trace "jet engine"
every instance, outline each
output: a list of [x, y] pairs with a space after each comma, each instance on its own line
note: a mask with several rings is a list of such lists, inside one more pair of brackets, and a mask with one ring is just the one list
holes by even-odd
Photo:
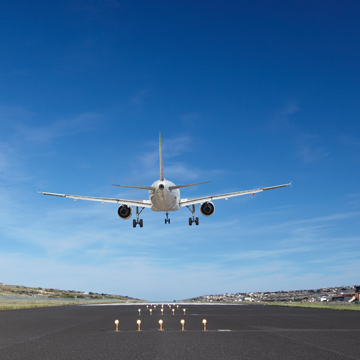
[[130, 206], [125, 205], [121, 205], [118, 209], [118, 213], [119, 217], [125, 220], [131, 218], [132, 214], [132, 207]]
[[205, 202], [200, 205], [200, 211], [202, 215], [208, 217], [213, 215], [215, 210], [215, 207], [213, 203], [211, 202]]

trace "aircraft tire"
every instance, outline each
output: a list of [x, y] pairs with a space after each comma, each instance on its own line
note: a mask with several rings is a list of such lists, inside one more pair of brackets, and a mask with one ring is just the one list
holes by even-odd
[[196, 217], [195, 222], [196, 225], [199, 225], [199, 219], [200, 218]]
[[133, 219], [133, 227], [135, 228], [137, 224], [135, 219]]
[[143, 227], [143, 218], [142, 220], [141, 218], [139, 223], [141, 228]]

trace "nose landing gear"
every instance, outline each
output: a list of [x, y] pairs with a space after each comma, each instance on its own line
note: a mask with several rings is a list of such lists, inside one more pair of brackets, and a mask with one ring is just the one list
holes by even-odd
[[170, 224], [170, 219], [168, 217], [168, 211], [166, 214], [165, 224], [168, 224], [166, 223]]

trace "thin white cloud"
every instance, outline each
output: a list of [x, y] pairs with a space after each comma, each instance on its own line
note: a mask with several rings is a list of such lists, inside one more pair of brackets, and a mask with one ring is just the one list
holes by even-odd
[[131, 98], [131, 103], [135, 105], [139, 106], [143, 105], [146, 100], [149, 96], [149, 90], [145, 89], [140, 91], [132, 97]]
[[27, 140], [39, 142], [39, 141], [44, 142], [52, 140], [56, 138], [82, 133], [95, 130], [98, 126], [100, 121], [103, 119], [102, 115], [95, 113], [88, 112], [79, 115], [71, 119], [64, 119], [51, 122], [46, 126], [37, 127], [35, 126], [30, 127], [28, 126], [20, 126], [19, 128], [22, 134], [22, 137]]
[[[192, 166], [178, 159], [181, 155], [186, 157], [186, 154], [191, 152], [193, 148], [191, 146], [193, 140], [187, 136], [180, 136], [172, 138], [164, 138], [162, 135], [162, 145], [164, 168], [165, 178], [166, 178], [177, 183], [187, 181], [194, 181], [206, 178], [207, 180], [211, 177], [223, 172], [223, 170], [215, 169], [204, 169], [196, 166]], [[140, 165], [134, 171], [136, 177], [139, 177], [144, 174], [152, 180], [158, 179], [159, 175], [159, 152], [158, 143], [152, 143], [153, 150], [148, 152], [143, 153], [140, 157]]]
[[0, 118], [1, 123], [7, 123], [12, 124], [17, 123], [24, 120], [33, 119], [36, 114], [33, 112], [29, 110], [19, 106], [11, 106], [0, 104]]
[[312, 147], [308, 145], [301, 145], [298, 150], [297, 153], [298, 157], [305, 163], [308, 164], [312, 163], [317, 162], [328, 157], [331, 153], [322, 148], [316, 147]]
[[286, 105], [281, 108], [273, 115], [269, 121], [267, 121], [266, 127], [272, 131], [275, 132], [280, 132], [286, 130], [292, 129], [294, 126], [294, 124], [292, 120], [292, 116], [300, 111], [300, 109], [298, 105], [295, 101], [289, 101]]

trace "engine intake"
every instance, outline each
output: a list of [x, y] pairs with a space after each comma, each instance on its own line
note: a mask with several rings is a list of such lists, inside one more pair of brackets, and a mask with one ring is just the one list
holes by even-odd
[[118, 209], [118, 213], [119, 217], [125, 220], [131, 218], [132, 214], [132, 207], [130, 206], [125, 205], [121, 205]]
[[213, 215], [215, 210], [215, 207], [213, 203], [211, 202], [205, 202], [200, 205], [200, 211], [202, 215], [208, 217]]

